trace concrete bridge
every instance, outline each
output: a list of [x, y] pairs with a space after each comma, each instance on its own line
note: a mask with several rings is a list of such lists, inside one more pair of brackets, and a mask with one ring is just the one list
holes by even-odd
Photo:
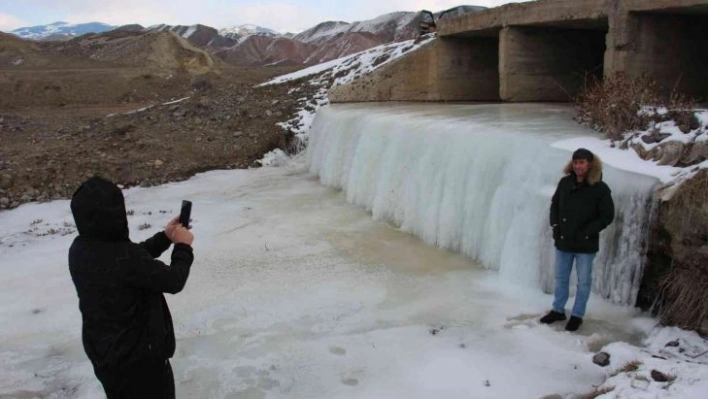
[[577, 94], [588, 77], [593, 76], [600, 78], [622, 72], [634, 77], [645, 73], [654, 78], [666, 92], [675, 87], [681, 92], [704, 99], [708, 98], [708, 0], [540, 0], [513, 4], [442, 20], [438, 24], [438, 40], [348, 85], [335, 88], [329, 94], [333, 102], [375, 101], [568, 101]]

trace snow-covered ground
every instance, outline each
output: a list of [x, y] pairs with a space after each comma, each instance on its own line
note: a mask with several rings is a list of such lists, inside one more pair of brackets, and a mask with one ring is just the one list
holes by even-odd
[[[611, 305], [592, 297], [587, 320], [579, 334], [566, 333], [560, 326], [539, 325], [537, 319], [547, 308], [551, 297], [536, 290], [501, 284], [496, 273], [480, 269], [465, 257], [431, 247], [385, 223], [373, 221], [368, 213], [347, 203], [343, 193], [322, 186], [306, 172], [304, 164], [297, 160], [278, 168], [209, 172], [183, 182], [148, 188], [132, 188], [125, 191], [131, 231], [135, 241], [151, 236], [177, 212], [181, 198], [194, 201], [195, 263], [185, 290], [168, 298], [175, 319], [178, 349], [173, 361], [179, 398], [432, 398], [535, 398], [554, 393], [570, 398], [603, 383], [609, 371], [590, 362], [595, 350], [617, 340], [645, 360], [651, 355], [633, 347], [656, 323], [628, 308]], [[80, 345], [80, 313], [66, 262], [67, 250], [74, 235], [68, 200], [27, 205], [0, 214], [0, 304], [0, 397], [95, 398], [103, 395]], [[680, 376], [669, 390], [656, 389], [658, 397], [702, 397], [680, 396], [708, 379], [708, 367], [665, 367], [662, 371]], [[705, 342], [682, 331], [681, 337], [705, 346]]]

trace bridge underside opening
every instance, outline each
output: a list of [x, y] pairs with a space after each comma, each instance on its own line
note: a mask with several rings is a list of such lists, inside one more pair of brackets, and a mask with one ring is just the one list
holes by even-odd
[[664, 92], [668, 93], [675, 88], [680, 92], [704, 101], [708, 98], [708, 80], [705, 75], [708, 70], [708, 14], [708, 6], [681, 9], [674, 9], [664, 13], [638, 13], [630, 15], [636, 30], [636, 46], [634, 56], [629, 59], [626, 66], [626, 71], [635, 76], [645, 73], [655, 79]]
[[503, 101], [540, 101], [563, 102], [571, 101], [579, 93], [586, 81], [593, 76], [602, 80], [608, 28], [607, 20], [590, 20], [588, 21], [571, 21], [559, 24], [511, 27], [507, 27], [501, 30], [499, 52], [500, 96]]
[[475, 35], [459, 35], [439, 38], [439, 79], [441, 98], [445, 100], [480, 101], [499, 101], [499, 75], [498, 71], [499, 57], [499, 29]]

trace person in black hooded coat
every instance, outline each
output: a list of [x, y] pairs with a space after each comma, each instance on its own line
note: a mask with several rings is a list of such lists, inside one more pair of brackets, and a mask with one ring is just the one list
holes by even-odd
[[615, 208], [610, 189], [602, 179], [603, 164], [600, 158], [587, 149], [581, 148], [573, 153], [571, 160], [564, 169], [565, 176], [560, 180], [551, 201], [550, 214], [550, 224], [553, 230], [553, 237], [555, 244], [555, 272], [553, 309], [540, 319], [540, 323], [549, 324], [566, 319], [565, 308], [569, 295], [570, 276], [574, 263], [578, 282], [575, 300], [570, 319], [566, 325], [566, 330], [575, 331], [582, 325], [592, 285], [592, 265], [599, 248], [599, 240], [600, 232], [610, 225], [614, 218]]
[[[171, 314], [162, 293], [179, 293], [186, 283], [193, 260], [192, 246], [193, 234], [174, 218], [165, 229], [140, 244], [130, 242], [124, 197], [119, 187], [109, 181], [99, 177], [93, 177], [83, 183], [73, 195], [71, 208], [79, 234], [71, 245], [68, 258], [71, 275], [77, 291], [82, 319], [82, 338], [84, 349], [93, 366], [95, 374], [102, 384], [108, 398], [175, 398], [174, 380], [169, 360], [175, 352], [175, 339]], [[174, 247], [169, 266], [156, 259], [173, 243]]]

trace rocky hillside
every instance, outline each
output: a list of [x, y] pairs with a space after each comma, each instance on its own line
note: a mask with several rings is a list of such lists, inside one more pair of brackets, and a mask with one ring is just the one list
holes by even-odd
[[[185, 178], [204, 170], [252, 166], [263, 154], [276, 148], [288, 149], [289, 136], [276, 124], [290, 118], [296, 106], [287, 85], [253, 89], [254, 85], [272, 76], [290, 72], [294, 69], [267, 68], [241, 69], [223, 63], [171, 32], [143, 32], [117, 31], [104, 34], [84, 36], [67, 42], [28, 42], [9, 35], [0, 35], [0, 60], [3, 70], [0, 79], [0, 210], [14, 207], [24, 202], [66, 198], [87, 175], [100, 174], [124, 185], [151, 185]], [[14, 65], [19, 56], [24, 62]]]
[[[220, 30], [201, 24], [186, 26], [157, 25], [146, 28], [136, 25], [128, 25], [115, 30], [122, 32], [172, 32], [198, 47], [233, 65], [244, 66], [303, 65], [313, 65], [356, 53], [383, 44], [413, 39], [418, 36], [419, 12], [394, 12], [369, 20], [350, 23], [339, 21], [329, 21], [321, 23], [296, 35], [278, 33], [270, 29], [254, 25], [241, 25]], [[96, 26], [89, 24], [72, 26], [74, 30], [60, 36], [51, 37], [47, 32], [60, 32], [59, 27], [53, 24], [42, 27], [23, 28], [17, 31], [30, 38], [46, 40], [50, 38], [57, 39], [66, 39], [75, 37], [80, 32], [94, 31], [98, 32], [114, 28], [107, 25]], [[484, 9], [476, 6], [461, 6], [436, 13], [436, 18], [445, 18]], [[46, 32], [41, 34], [35, 32]]]
[[[332, 60], [384, 44], [417, 38], [419, 31], [419, 12], [394, 12], [369, 20], [350, 23], [339, 21], [329, 21], [321, 23], [294, 36], [281, 35], [269, 29], [252, 26], [244, 26], [218, 30], [203, 25], [185, 26], [170, 26], [164, 25], [148, 28], [150, 30], [167, 30], [177, 33], [195, 45], [205, 48], [219, 58], [230, 64], [243, 66], [312, 65]], [[446, 18], [484, 9], [476, 6], [461, 6], [436, 13], [436, 18]]]
[[341, 22], [324, 22], [291, 38], [268, 36], [249, 37], [250, 40], [244, 40], [236, 46], [219, 50], [215, 55], [232, 64], [243, 65], [267, 65], [318, 64], [371, 48], [383, 44], [416, 38], [418, 34], [418, 12], [398, 12], [381, 16], [372, 20], [351, 23]]
[[204, 25], [198, 24], [189, 26], [179, 25], [174, 26], [166, 25], [157, 25], [146, 28], [144, 32], [154, 32], [167, 31], [172, 32], [185, 39], [194, 45], [211, 50], [217, 50], [236, 46], [243, 35], [235, 34], [223, 35], [214, 28]]
[[64, 42], [35, 42], [22, 40], [10, 35], [0, 35], [0, 67], [3, 71], [0, 78], [0, 107], [10, 109], [31, 106], [62, 106], [70, 104], [90, 104], [142, 102], [162, 98], [171, 98], [176, 88], [197, 84], [200, 76], [211, 76], [221, 74], [226, 64], [171, 32], [160, 32], [148, 33], [124, 31], [113, 31], [108, 33], [87, 35]]

